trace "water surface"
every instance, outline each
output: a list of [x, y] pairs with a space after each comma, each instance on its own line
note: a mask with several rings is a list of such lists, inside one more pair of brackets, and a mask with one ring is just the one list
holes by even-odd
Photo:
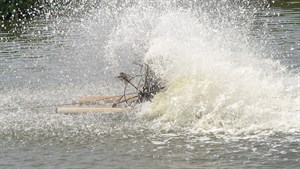
[[[0, 168], [196, 168], [300, 168], [299, 84], [300, 50], [300, 13], [298, 8], [287, 8], [283, 6], [268, 8], [243, 4], [214, 1], [209, 2], [187, 3], [151, 2], [137, 1], [133, 3], [115, 4], [113, 3], [91, 8], [78, 16], [58, 16], [46, 18], [40, 18], [11, 27], [7, 24], [3, 24], [0, 34], [0, 134], [1, 147]], [[168, 85], [168, 90], [156, 96], [152, 103], [144, 103], [132, 112], [123, 114], [97, 113], [74, 115], [55, 114], [56, 107], [61, 104], [69, 104], [73, 98], [92, 95], [109, 95], [123, 93], [122, 84], [114, 77], [121, 71], [136, 73], [139, 69], [131, 63], [134, 61], [147, 62]], [[84, 9], [77, 6], [78, 11]]]

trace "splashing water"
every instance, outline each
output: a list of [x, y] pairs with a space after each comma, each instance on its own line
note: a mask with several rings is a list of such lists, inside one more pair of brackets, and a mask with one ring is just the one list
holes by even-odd
[[[28, 102], [39, 103], [48, 102], [54, 104], [76, 96], [98, 93], [103, 94], [117, 93], [121, 85], [111, 84], [112, 78], [107, 76], [116, 75], [121, 71], [130, 72], [138, 71], [131, 63], [138, 61], [147, 63], [163, 81], [167, 86], [166, 91], [159, 93], [152, 102], [143, 104], [138, 112], [138, 116], [150, 122], [175, 126], [188, 127], [199, 129], [233, 129], [251, 131], [259, 129], [276, 129], [280, 130], [293, 129], [299, 130], [299, 75], [290, 73], [280, 62], [272, 59], [276, 54], [271, 46], [266, 44], [271, 43], [267, 28], [259, 23], [256, 14], [260, 10], [258, 5], [253, 5], [247, 2], [241, 3], [223, 1], [197, 2], [185, 3], [164, 1], [160, 2], [138, 1], [134, 2], [126, 2], [119, 4], [109, 3], [92, 10], [79, 18], [69, 20], [65, 18], [58, 19], [51, 30], [54, 38], [51, 42], [60, 44], [62, 38], [66, 43], [63, 48], [56, 48], [57, 53], [53, 59], [46, 59], [47, 65], [39, 61], [33, 65], [42, 65], [43, 69], [49, 68], [48, 72], [49, 76], [41, 79], [38, 75], [38, 82], [42, 83], [34, 93], [28, 89], [11, 90], [15, 94], [4, 93], [2, 107], [17, 107]], [[27, 75], [30, 89], [36, 79]], [[103, 72], [104, 78], [99, 78], [99, 72]], [[14, 118], [9, 115], [2, 118], [6, 119]], [[61, 29], [66, 33], [61, 37]], [[3, 120], [2, 126], [8, 126]], [[45, 46], [46, 51], [50, 47]], [[54, 80], [54, 76], [59, 78]]]
[[[6, 43], [0, 42], [0, 135], [1, 149], [0, 166], [15, 168], [19, 166], [31, 168], [38, 164], [43, 167], [66, 166], [76, 168], [100, 168], [116, 168], [132, 166], [132, 168], [208, 168], [212, 166], [219, 168], [241, 168], [248, 166], [259, 168], [263, 167], [282, 168], [286, 167], [295, 168], [299, 166], [300, 109], [299, 68], [300, 62], [282, 54], [288, 52], [279, 47], [266, 22], [270, 9], [262, 6], [256, 2], [219, 0], [204, 1], [161, 1], [132, 0], [128, 1], [83, 1], [78, 4], [74, 2], [63, 11], [52, 15], [50, 10], [45, 19], [39, 19], [21, 27], [21, 35], [0, 35], [0, 40], [4, 39]], [[121, 72], [132, 73], [139, 73], [139, 67], [134, 66], [133, 62], [147, 63], [166, 86], [165, 90], [157, 94], [151, 102], [144, 103], [136, 107], [133, 112], [121, 114], [103, 114], [93, 113], [73, 116], [54, 113], [56, 105], [68, 103], [74, 98], [89, 95], [111, 95], [123, 93], [123, 87], [115, 77]], [[298, 50], [296, 41], [292, 54]], [[293, 30], [295, 33], [299, 27], [295, 26]], [[291, 59], [288, 64], [282, 61]]]
[[[170, 122], [176, 125], [209, 129], [214, 128], [247, 130], [268, 129], [274, 129], [283, 130], [293, 128], [299, 129], [299, 94], [298, 75], [291, 74], [277, 61], [271, 59], [275, 54], [266, 44], [269, 39], [257, 39], [251, 33], [265, 32], [264, 27], [254, 31], [255, 22], [254, 9], [250, 10], [236, 4], [230, 4], [222, 2], [215, 2], [219, 7], [214, 9], [210, 3], [196, 8], [177, 8], [171, 5], [158, 5], [163, 9], [151, 8], [145, 2], [125, 10], [119, 23], [111, 34], [107, 46], [108, 52], [106, 56], [114, 61], [119, 66], [122, 62], [127, 68], [131, 61], [142, 60], [151, 66], [167, 85], [166, 91], [158, 94], [151, 103], [143, 105], [140, 115], [156, 122]], [[223, 8], [219, 8], [221, 4], [226, 6]], [[231, 8], [230, 13], [227, 8]]]

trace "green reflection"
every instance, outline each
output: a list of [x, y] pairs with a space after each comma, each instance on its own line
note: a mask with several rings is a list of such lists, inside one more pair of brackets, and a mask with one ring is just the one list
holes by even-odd
[[270, 4], [271, 7], [274, 7], [287, 8], [285, 9], [290, 8], [300, 8], [300, 0], [268, 0]]
[[37, 13], [40, 9], [37, 8], [39, 3], [38, 0], [0, 0], [0, 18], [1, 20], [20, 19], [31, 17], [37, 14]]

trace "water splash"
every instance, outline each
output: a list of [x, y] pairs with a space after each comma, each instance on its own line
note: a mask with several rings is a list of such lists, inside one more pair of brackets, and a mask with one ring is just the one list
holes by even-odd
[[[262, 7], [249, 4], [224, 1], [200, 1], [188, 3], [173, 1], [152, 2], [148, 1], [132, 1], [119, 4], [115, 2], [103, 3], [102, 6], [93, 9], [77, 18], [62, 17], [53, 22], [49, 29], [56, 39], [52, 42], [63, 47], [53, 49], [45, 42], [40, 49], [52, 49], [50, 55], [55, 52], [55, 57], [42, 57], [36, 65], [46, 65], [43, 74], [36, 73], [27, 75], [29, 79], [33, 76], [33, 82], [23, 88], [19, 86], [1, 93], [1, 107], [8, 108], [22, 108], [34, 103], [42, 104], [62, 102], [68, 99], [83, 95], [108, 94], [116, 94], [120, 88], [113, 76], [121, 71], [130, 72], [139, 71], [131, 65], [135, 61], [141, 61], [147, 63], [163, 79], [167, 86], [167, 90], [157, 95], [152, 102], [141, 105], [141, 110], [137, 112], [138, 118], [125, 115], [107, 120], [106, 116], [97, 115], [70, 117], [54, 114], [53, 109], [41, 110], [29, 110], [7, 111], [1, 112], [1, 136], [14, 137], [14, 132], [21, 137], [25, 136], [48, 137], [55, 137], [68, 128], [65, 132], [66, 137], [76, 137], [80, 139], [88, 135], [92, 135], [96, 137], [102, 133], [116, 132], [124, 130], [133, 131], [148, 129], [156, 131], [163, 131], [191, 129], [208, 131], [231, 130], [242, 130], [259, 131], [267, 129], [276, 130], [299, 130], [299, 93], [298, 74], [290, 74], [283, 65], [272, 59], [275, 54], [267, 44], [270, 40], [265, 25], [260, 25], [255, 18], [255, 14]], [[36, 77], [43, 81], [35, 86]], [[43, 78], [45, 71], [49, 76]]]
[[[253, 31], [255, 24], [253, 15], [246, 11], [245, 6], [225, 3], [229, 5], [222, 8], [209, 8], [216, 13], [207, 12], [201, 5], [198, 9], [191, 8], [187, 9], [175, 8], [171, 5], [159, 10], [153, 10], [149, 7], [142, 11], [144, 5], [134, 6], [134, 10], [127, 10], [121, 19], [120, 23], [112, 34], [109, 46], [115, 53], [109, 53], [109, 57], [118, 58], [119, 62], [141, 59], [152, 67], [168, 86], [167, 90], [157, 95], [152, 104], [140, 113], [152, 120], [170, 122], [183, 126], [191, 126], [203, 128], [246, 129], [266, 129], [299, 128], [299, 89], [297, 82], [298, 75], [290, 75], [286, 68], [277, 61], [270, 59], [276, 54], [271, 52], [270, 46], [265, 45], [269, 39], [262, 41], [251, 34], [265, 33], [263, 29], [258, 32]], [[120, 53], [120, 51], [126, 51], [132, 48], [133, 53]], [[231, 10], [227, 10], [230, 6]]]

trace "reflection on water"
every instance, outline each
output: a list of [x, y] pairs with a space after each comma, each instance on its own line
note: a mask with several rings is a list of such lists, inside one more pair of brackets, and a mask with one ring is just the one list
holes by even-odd
[[286, 64], [292, 66], [290, 67], [295, 67], [299, 69], [300, 63], [300, 57], [299, 53], [300, 49], [300, 16], [299, 9], [283, 9], [277, 8], [273, 11], [273, 17], [269, 17], [269, 25], [270, 31], [275, 38], [276, 44], [280, 49], [281, 53], [277, 54], [280, 56], [281, 54], [283, 61], [288, 63]]
[[[69, 48], [73, 48], [75, 44], [71, 42], [81, 38], [83, 39], [88, 37], [79, 37], [83, 35], [68, 35], [68, 40], [65, 36], [70, 28], [66, 26], [71, 21], [66, 21], [66, 25], [59, 23], [49, 20], [35, 20], [24, 24], [19, 27], [12, 27], [6, 31], [3, 31], [0, 36], [0, 60], [1, 70], [0, 77], [2, 86], [11, 87], [20, 87], [29, 85], [30, 86], [34, 85], [38, 86], [46, 84], [62, 85], [66, 85], [70, 83], [81, 83], [83, 79], [92, 81], [94, 80], [104, 78], [99, 75], [99, 72], [102, 72], [101, 59], [95, 60], [98, 56], [91, 53], [81, 55], [75, 51], [69, 50]], [[92, 46], [97, 47], [96, 54], [101, 49], [101, 45], [91, 44]], [[86, 44], [88, 47], [88, 39], [81, 44]], [[90, 69], [82, 72], [82, 69], [87, 69], [87, 65]], [[61, 26], [57, 26], [58, 23]], [[87, 76], [88, 72], [90, 76]]]
[[[260, 22], [267, 23], [269, 31], [269, 33], [272, 37], [273, 41], [274, 50], [276, 50], [276, 54], [275, 58], [279, 59], [282, 63], [291, 69], [292, 71], [299, 72], [300, 61], [300, 57], [299, 53], [300, 49], [300, 15], [299, 8], [291, 8], [289, 5], [288, 8], [282, 7], [275, 7], [271, 9], [271, 10], [267, 12], [261, 13], [257, 19]], [[296, 3], [299, 4], [299, 2]]]

